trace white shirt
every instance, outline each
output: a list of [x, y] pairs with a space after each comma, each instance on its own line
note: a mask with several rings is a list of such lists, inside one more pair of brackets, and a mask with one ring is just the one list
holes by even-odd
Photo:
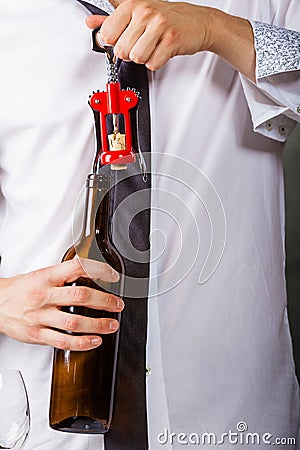
[[[299, 424], [299, 391], [295, 375], [290, 334], [286, 311], [286, 297], [284, 273], [284, 213], [281, 140], [285, 140], [293, 125], [292, 119], [299, 119], [299, 76], [294, 73], [274, 75], [260, 78], [257, 86], [240, 76], [222, 60], [209, 53], [172, 58], [161, 70], [149, 74], [152, 137], [153, 203], [151, 228], [153, 261], [151, 265], [147, 357], [151, 373], [146, 377], [150, 450], [193, 448], [204, 433], [213, 433], [226, 450], [243, 447], [230, 442], [227, 434], [247, 425], [249, 433], [271, 434], [270, 443], [277, 438], [296, 438]], [[1, 276], [9, 276], [57, 263], [72, 242], [72, 221], [74, 209], [94, 156], [93, 118], [87, 103], [88, 95], [95, 89], [104, 89], [106, 80], [104, 58], [90, 51], [90, 36], [84, 24], [86, 10], [74, 0], [33, 0], [27, 2], [15, 0], [0, 5], [1, 86], [0, 134], [1, 214], [0, 253], [2, 257]], [[47, 449], [81, 450], [103, 448], [102, 436], [79, 436], [52, 431], [48, 425], [52, 348], [23, 344], [0, 335], [0, 366], [21, 368], [28, 388], [32, 419], [31, 433], [25, 449]], [[230, 0], [224, 3], [223, 9], [236, 15], [293, 29], [299, 27], [298, 1], [272, 2]], [[212, 0], [200, 3], [220, 8], [219, 2]], [[268, 442], [261, 442], [259, 448], [267, 448]], [[252, 128], [270, 137], [255, 133]]]

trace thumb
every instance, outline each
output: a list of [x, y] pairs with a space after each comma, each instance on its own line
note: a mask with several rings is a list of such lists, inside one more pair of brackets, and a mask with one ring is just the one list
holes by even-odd
[[93, 260], [75, 257], [71, 260], [66, 261], [40, 270], [39, 272], [44, 274], [47, 280], [51, 285], [58, 286], [62, 286], [66, 283], [71, 283], [75, 281], [80, 277], [89, 278], [93, 280], [101, 280], [104, 282], [115, 282], [119, 280], [119, 274], [112, 267], [105, 263]]

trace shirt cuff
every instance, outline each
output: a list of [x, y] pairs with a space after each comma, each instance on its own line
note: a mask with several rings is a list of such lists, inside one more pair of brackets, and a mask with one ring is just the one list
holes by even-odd
[[281, 114], [268, 120], [260, 124], [254, 125], [253, 128], [254, 131], [264, 136], [280, 142], [286, 142], [288, 138], [296, 126], [296, 122], [290, 119], [283, 114]]
[[270, 138], [281, 142], [285, 142], [295, 127], [297, 121], [300, 122], [300, 106], [293, 106], [299, 99], [297, 94], [293, 95], [294, 89], [292, 89], [289, 96], [287, 91], [284, 99], [281, 90], [271, 84], [268, 78], [260, 80], [258, 84], [263, 84], [263, 87], [255, 84], [241, 74], [240, 76], [245, 96], [247, 101], [251, 116], [253, 125], [253, 130], [258, 133]]
[[265, 77], [284, 72], [294, 71], [300, 69], [300, 32], [255, 21], [250, 21], [253, 29], [254, 37], [254, 42], [256, 53], [256, 79], [258, 80]]

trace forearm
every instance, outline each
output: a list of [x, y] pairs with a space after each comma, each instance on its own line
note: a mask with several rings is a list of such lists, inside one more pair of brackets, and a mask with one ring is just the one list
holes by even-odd
[[[100, 37], [106, 43], [114, 46], [115, 54], [119, 58], [133, 61], [140, 64], [145, 64], [148, 69], [156, 70], [162, 67], [169, 59], [178, 55], [190, 55], [204, 51], [211, 51], [225, 60], [240, 73], [252, 81], [256, 82], [257, 65], [256, 60], [256, 48], [264, 47], [264, 39], [261, 44], [260, 35], [256, 36], [250, 22], [245, 18], [234, 16], [218, 9], [185, 2], [171, 2], [159, 0], [110, 0], [117, 7], [110, 17], [92, 16], [87, 19], [88, 26], [94, 28], [101, 25]], [[290, 58], [293, 47], [283, 45], [280, 50], [286, 61]], [[282, 55], [278, 60], [278, 65], [282, 65]], [[260, 54], [258, 54], [258, 67], [261, 62]], [[271, 25], [270, 40], [273, 36], [272, 32], [273, 28]], [[298, 40], [294, 46], [297, 47]]]
[[255, 82], [255, 68], [256, 64], [255, 59], [255, 54], [254, 39], [252, 27], [248, 20], [227, 14], [217, 9], [212, 9], [211, 14], [211, 18], [209, 30], [210, 38], [209, 50], [216, 54], [225, 60], [238, 71], [250, 79]]
[[109, 18], [101, 16], [92, 16], [87, 19], [88, 26], [92, 28], [101, 25], [101, 37], [104, 42], [115, 46], [115, 55], [123, 59], [131, 60], [137, 63], [145, 64], [150, 70], [157, 70], [169, 59], [177, 55], [192, 54], [203, 51], [211, 51], [223, 58], [236, 69], [252, 80], [255, 81], [255, 55], [253, 31], [250, 23], [245, 19], [233, 16], [214, 8], [206, 7], [184, 2], [169, 2], [158, 0], [118, 0], [113, 2], [117, 9]]

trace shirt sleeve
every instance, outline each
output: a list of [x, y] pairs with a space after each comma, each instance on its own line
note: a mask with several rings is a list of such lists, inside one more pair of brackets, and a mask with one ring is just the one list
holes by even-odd
[[241, 78], [246, 98], [248, 103], [252, 118], [254, 131], [282, 142], [285, 142], [290, 134], [296, 126], [296, 122], [300, 122], [300, 32], [276, 26], [255, 21], [250, 22], [253, 28], [256, 57], [256, 84], [241, 74]]

